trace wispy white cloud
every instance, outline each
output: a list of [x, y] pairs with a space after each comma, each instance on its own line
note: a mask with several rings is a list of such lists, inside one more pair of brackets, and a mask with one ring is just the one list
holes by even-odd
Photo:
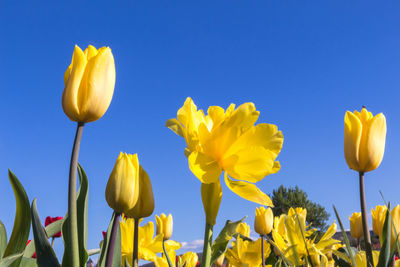
[[203, 245], [204, 241], [201, 239], [196, 239], [198, 240], [186, 241], [188, 242], [184, 241], [180, 243], [182, 244], [181, 250], [184, 251], [189, 251], [198, 252], [202, 250]]

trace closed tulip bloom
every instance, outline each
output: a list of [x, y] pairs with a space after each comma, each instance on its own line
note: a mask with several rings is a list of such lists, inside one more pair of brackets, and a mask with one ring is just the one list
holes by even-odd
[[[393, 246], [396, 240], [396, 232], [398, 236], [400, 233], [400, 205], [396, 205], [392, 210], [391, 212], [392, 222], [393, 222], [391, 232], [391, 246]], [[395, 227], [395, 229], [393, 228]], [[394, 227], [393, 226], [394, 224]], [[383, 230], [383, 227], [382, 228]], [[400, 236], [399, 237], [400, 239]]]
[[116, 212], [121, 213], [125, 213], [132, 209], [138, 201], [139, 191], [139, 164], [137, 154], [132, 155], [121, 152], [117, 160], [107, 183], [106, 192], [106, 200], [109, 206]]
[[193, 267], [197, 266], [198, 262], [198, 257], [197, 253], [189, 251], [190, 252], [187, 252], [181, 256], [178, 257], [178, 266]]
[[64, 80], [65, 86], [62, 97], [62, 104], [64, 112], [72, 121], [81, 122], [91, 122], [97, 120], [102, 117], [107, 110], [111, 102], [114, 90], [116, 73], [113, 56], [110, 47], [103, 47], [97, 50], [94, 46], [89, 46], [84, 52], [76, 45], [71, 63], [64, 75]]
[[362, 108], [362, 112], [354, 111], [354, 113], [347, 111], [345, 116], [344, 137], [344, 151], [346, 162], [351, 169], [361, 172], [367, 172], [376, 169], [380, 164], [383, 158], [385, 146], [386, 132], [387, 129], [385, 116], [381, 113], [375, 116], [365, 108]]
[[243, 222], [241, 223], [237, 226], [236, 232], [246, 237], [250, 237], [250, 227], [247, 223]]
[[350, 222], [350, 232], [351, 236], [357, 239], [360, 239], [363, 235], [362, 217], [361, 212], [354, 212], [350, 218], [349, 216]]
[[167, 216], [163, 213], [159, 216], [156, 215], [156, 235], [163, 234], [164, 241], [170, 239], [171, 236], [173, 231], [173, 219], [171, 214], [170, 214]]
[[375, 207], [375, 210], [371, 209], [372, 217], [373, 228], [373, 232], [378, 236], [381, 237], [383, 226], [385, 221], [386, 211], [387, 213], [387, 208], [388, 207], [379, 205]]
[[265, 235], [269, 234], [272, 230], [274, 219], [272, 210], [268, 207], [267, 209], [261, 206], [260, 208], [256, 208], [255, 215], [255, 217], [254, 228], [257, 233], [261, 235]]
[[148, 217], [153, 213], [155, 207], [152, 186], [149, 176], [145, 170], [140, 165], [139, 176], [139, 194], [137, 202], [134, 207], [134, 208], [125, 213], [127, 217], [136, 219]]
[[219, 181], [217, 182], [208, 184], [202, 183], [201, 188], [201, 193], [203, 205], [206, 216], [206, 222], [211, 225], [215, 225], [218, 212], [222, 197], [222, 189]]

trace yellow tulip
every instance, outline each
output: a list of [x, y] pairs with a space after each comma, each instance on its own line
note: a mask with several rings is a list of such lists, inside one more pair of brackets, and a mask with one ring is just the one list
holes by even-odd
[[210, 224], [211, 225], [215, 225], [218, 212], [222, 197], [222, 189], [219, 181], [217, 182], [208, 184], [202, 183], [201, 188], [201, 193], [203, 205], [206, 216], [206, 222]]
[[121, 213], [125, 213], [132, 209], [138, 201], [139, 189], [139, 164], [137, 154], [132, 155], [121, 152], [117, 160], [107, 183], [105, 196], [108, 204], [115, 212]]
[[159, 234], [163, 234], [164, 241], [170, 239], [171, 236], [173, 231], [173, 219], [171, 214], [170, 214], [167, 216], [163, 213], [159, 216], [156, 215], [156, 226], [157, 235]]
[[350, 218], [349, 216], [350, 224], [350, 233], [353, 238], [360, 239], [363, 235], [362, 215], [361, 213], [362, 212], [354, 212]]
[[110, 47], [103, 47], [97, 50], [94, 46], [89, 46], [84, 52], [76, 45], [71, 63], [64, 75], [64, 80], [65, 86], [62, 97], [62, 104], [64, 112], [72, 121], [83, 122], [91, 122], [97, 120], [102, 117], [107, 110], [111, 102], [114, 90], [115, 82], [115, 68], [113, 56]]
[[153, 194], [152, 185], [149, 176], [145, 170], [140, 165], [139, 176], [139, 192], [138, 201], [132, 209], [124, 214], [128, 217], [138, 219], [148, 217], [153, 213], [155, 204], [154, 203], [154, 198]]
[[379, 205], [375, 207], [375, 210], [371, 209], [372, 217], [373, 228], [373, 232], [378, 236], [381, 237], [383, 227], [387, 210], [386, 206], [383, 206]]
[[250, 227], [247, 223], [243, 222], [241, 223], [237, 226], [236, 232], [242, 235], [242, 236], [249, 237], [250, 237]]
[[[366, 255], [365, 251], [360, 251], [355, 255], [355, 259], [356, 265], [358, 267], [367, 267], [367, 262]], [[374, 266], [377, 266], [377, 264], [379, 260], [379, 251], [377, 250], [373, 250], [372, 253], [373, 258]]]
[[[260, 238], [256, 241], [245, 241], [238, 236], [237, 241], [233, 242], [232, 248], [230, 248], [226, 251], [225, 255], [229, 262], [229, 266], [242, 267], [249, 267], [247, 266], [257, 267], [262, 266], [261, 251], [261, 245], [262, 239]], [[271, 252], [270, 245], [264, 238], [264, 257], [267, 259]]]
[[[391, 246], [393, 246], [396, 240], [396, 236], [400, 234], [400, 205], [396, 205], [392, 210], [391, 212], [392, 222], [393, 222], [391, 230]], [[394, 224], [394, 228], [393, 226]], [[383, 230], [383, 227], [382, 228]]]
[[197, 265], [198, 261], [198, 257], [197, 253], [189, 251], [190, 252], [187, 252], [181, 256], [178, 257], [178, 260], [179, 266], [191, 267], [195, 267]]
[[166, 126], [185, 139], [187, 146], [184, 153], [188, 158], [189, 168], [201, 182], [207, 184], [219, 182], [221, 173], [225, 170], [225, 182], [229, 189], [241, 197], [259, 204], [267, 206], [273, 206], [271, 199], [254, 184], [270, 174], [276, 173], [280, 168], [280, 164], [276, 160], [281, 150], [283, 142], [283, 135], [275, 125], [262, 123], [255, 126], [259, 113], [252, 102], [240, 105], [237, 109], [233, 103], [225, 110], [217, 105], [209, 107], [206, 116], [202, 110], [198, 110], [191, 98], [187, 98], [183, 106], [177, 113], [177, 119], [171, 119], [167, 121]]
[[386, 132], [386, 121], [385, 116], [381, 113], [375, 116], [365, 108], [362, 108], [362, 112], [355, 111], [352, 113], [347, 111], [345, 116], [344, 137], [344, 151], [346, 162], [351, 169], [361, 172], [367, 172], [376, 169], [380, 164], [383, 158], [385, 146]]
[[255, 215], [254, 228], [257, 233], [261, 235], [268, 235], [272, 230], [274, 219], [273, 213], [271, 208], [264, 209], [266, 208], [263, 207], [259, 207], [261, 208], [256, 208]]
[[220, 255], [214, 262], [214, 266], [215, 265], [219, 267], [223, 266], [223, 265], [225, 258], [225, 254]]

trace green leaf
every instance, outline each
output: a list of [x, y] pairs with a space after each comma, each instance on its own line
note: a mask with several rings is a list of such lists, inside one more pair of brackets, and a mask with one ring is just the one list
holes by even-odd
[[[23, 252], [27, 244], [31, 224], [30, 205], [28, 197], [22, 185], [14, 174], [9, 170], [8, 174], [10, 182], [14, 192], [16, 203], [16, 210], [13, 228], [8, 244], [4, 252], [3, 257], [9, 256]], [[20, 258], [15, 260], [9, 267], [18, 267], [21, 260], [22, 255]]]
[[352, 266], [356, 266], [356, 264], [353, 252], [348, 238], [339, 215], [334, 205], [333, 204], [333, 208], [340, 226], [344, 239], [346, 246], [348, 254], [349, 252], [349, 257], [351, 261], [352, 265]]
[[[77, 215], [78, 235], [79, 255], [80, 265], [83, 266], [85, 265], [88, 258], [88, 254], [86, 250], [87, 244], [87, 221], [88, 199], [88, 180], [86, 175], [83, 169], [79, 163], [78, 165], [78, 174], [80, 183], [77, 198]], [[62, 226], [62, 234], [65, 245], [71, 242], [68, 238], [70, 229], [69, 228], [69, 222], [70, 218], [67, 213], [64, 222]], [[71, 256], [69, 246], [65, 246], [64, 255], [63, 257], [62, 266], [71, 266]]]
[[18, 253], [20, 254], [15, 254], [7, 256], [0, 260], [0, 267], [8, 267], [16, 263], [16, 261], [19, 261], [20, 263], [23, 253]]
[[23, 257], [22, 258], [20, 265], [22, 267], [38, 267], [37, 262], [36, 264], [36, 259]]
[[212, 253], [211, 256], [211, 263], [212, 263], [219, 258], [222, 254], [226, 252], [229, 241], [232, 239], [233, 235], [237, 233], [236, 230], [238, 225], [245, 220], [247, 216], [240, 220], [233, 222], [229, 220], [227, 220], [225, 225], [217, 237], [214, 241], [211, 248]]
[[351, 267], [350, 260], [348, 256], [349, 254], [347, 250], [347, 248], [339, 248], [337, 251], [333, 250], [332, 251], [332, 256], [335, 261], [335, 266], [344, 267]]
[[86, 249], [87, 247], [87, 235], [88, 229], [87, 231], [88, 211], [88, 179], [86, 174], [80, 164], [78, 164], [78, 171], [79, 181], [80, 185], [77, 197], [77, 209], [78, 231], [79, 254], [80, 260], [80, 265], [84, 267], [88, 259], [88, 254]]
[[37, 210], [36, 203], [36, 199], [34, 199], [32, 203], [31, 209], [32, 217], [32, 226], [37, 256], [37, 262], [38, 266], [43, 267], [56, 267], [60, 266], [58, 262], [57, 258], [48, 240], [48, 237], [41, 223]]
[[93, 256], [91, 255], [99, 254], [100, 253], [100, 249], [98, 248], [96, 249], [91, 249], [87, 250], [88, 256]]
[[390, 201], [388, 205], [388, 210], [386, 214], [385, 220], [382, 232], [382, 247], [380, 251], [379, 259], [377, 267], [384, 267], [389, 266], [389, 262], [391, 261], [391, 253], [390, 249], [391, 237], [391, 220], [392, 222], [390, 211]]
[[[114, 222], [115, 213], [113, 213], [109, 226], [107, 230], [107, 233], [102, 246], [100, 252], [99, 260], [97, 266], [100, 267], [105, 267], [106, 260], [106, 256], [110, 240], [112, 228], [113, 220]], [[112, 266], [115, 267], [120, 267], [122, 263], [121, 256], [121, 233], [120, 228], [118, 223], [118, 230], [117, 235], [115, 241], [114, 253]]]
[[7, 236], [6, 229], [3, 223], [0, 220], [0, 259], [2, 259], [4, 252], [7, 246]]
[[[64, 221], [64, 219], [62, 219], [49, 224], [46, 228], [45, 226], [46, 235], [49, 237], [53, 236], [57, 233], [61, 231], [61, 228]], [[32, 256], [35, 252], [35, 244], [34, 240], [28, 244], [25, 249], [24, 253], [24, 257], [27, 258], [31, 258]]]

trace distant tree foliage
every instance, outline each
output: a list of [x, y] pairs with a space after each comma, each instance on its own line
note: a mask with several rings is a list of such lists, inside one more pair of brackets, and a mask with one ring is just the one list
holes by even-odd
[[327, 212], [324, 207], [316, 203], [309, 200], [306, 193], [297, 186], [294, 188], [287, 188], [282, 185], [278, 189], [273, 191], [271, 199], [275, 207], [273, 208], [274, 216], [278, 216], [284, 213], [287, 213], [290, 207], [301, 207], [307, 209], [307, 216], [306, 220], [308, 224], [312, 224], [312, 227], [317, 229], [320, 231], [324, 231], [328, 228], [326, 223], [330, 216]]

